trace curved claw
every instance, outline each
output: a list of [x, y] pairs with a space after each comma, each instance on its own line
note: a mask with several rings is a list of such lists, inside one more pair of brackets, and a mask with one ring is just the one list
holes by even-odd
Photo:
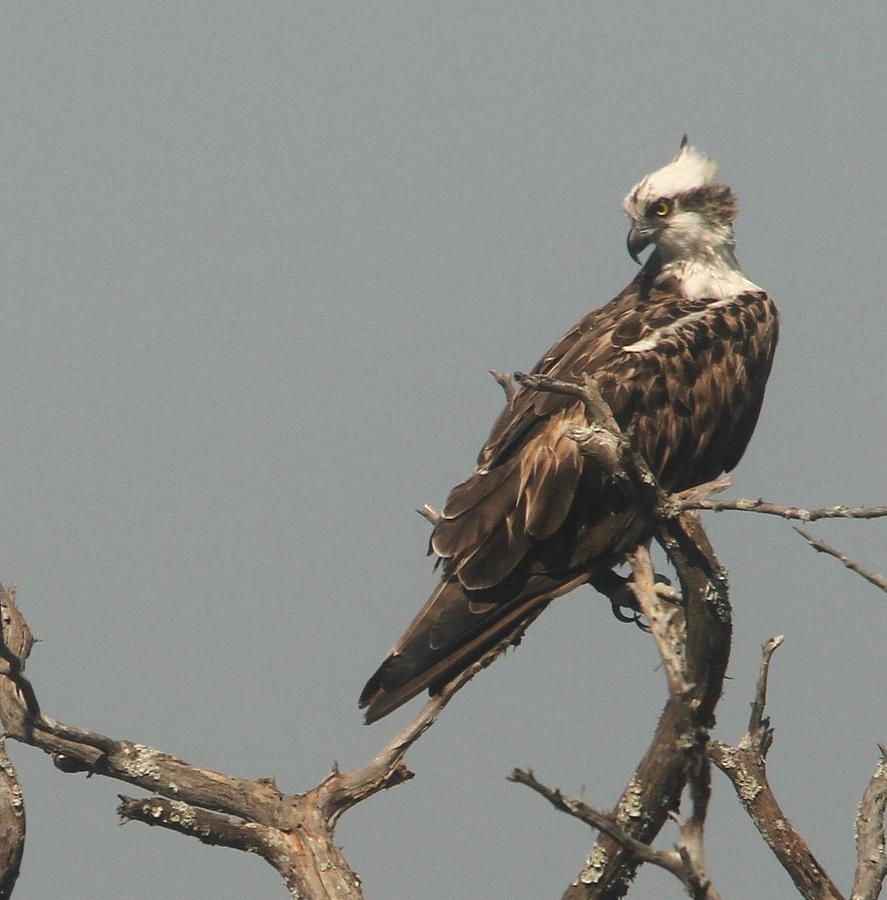
[[611, 611], [618, 621], [626, 623], [633, 623], [640, 629], [646, 632], [650, 632], [650, 626], [643, 620], [642, 614], [632, 609], [631, 615], [626, 615], [623, 611], [624, 608], [632, 608], [622, 603], [615, 597], [609, 598], [611, 607]]
[[614, 616], [621, 622], [628, 623], [633, 623], [646, 632], [649, 628], [642, 620], [642, 616], [635, 596], [631, 586], [631, 578], [622, 576], [611, 570], [606, 572], [599, 573], [589, 579], [591, 585], [608, 599]]

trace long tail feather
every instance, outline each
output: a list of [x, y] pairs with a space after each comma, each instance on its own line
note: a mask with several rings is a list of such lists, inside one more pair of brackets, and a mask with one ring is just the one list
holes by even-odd
[[359, 706], [366, 709], [365, 722], [369, 724], [388, 714], [427, 688], [433, 693], [499, 643], [517, 642], [526, 628], [554, 598], [587, 581], [588, 570], [566, 574], [559, 578], [536, 576], [511, 601], [500, 603], [486, 601], [476, 592], [467, 592], [455, 576], [443, 580], [395, 647], [367, 683], [360, 696]]

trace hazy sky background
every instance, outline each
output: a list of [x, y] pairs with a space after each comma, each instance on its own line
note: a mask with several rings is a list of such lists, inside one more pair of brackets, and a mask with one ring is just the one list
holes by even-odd
[[[622, 198], [634, 182], [672, 157], [683, 133], [716, 158], [739, 198], [738, 255], [747, 273], [778, 301], [784, 329], [762, 419], [731, 493], [803, 504], [885, 503], [887, 117], [881, 3], [167, 3], [4, 4], [0, 19], [2, 106], [2, 499], [0, 579], [19, 586], [19, 602], [38, 638], [28, 670], [48, 714], [236, 775], [277, 777], [282, 790], [307, 790], [337, 760], [347, 768], [367, 761], [419, 705], [367, 729], [355, 706], [360, 688], [433, 587], [426, 524], [412, 511], [466, 477], [503, 399], [486, 369], [527, 369], [575, 321], [616, 294], [637, 270], [626, 254]], [[336, 834], [373, 900], [558, 897], [582, 864], [594, 834], [503, 776], [517, 764], [601, 807], [612, 806], [645, 750], [666, 694], [651, 638], [613, 620], [607, 603], [586, 588], [556, 603], [532, 628], [522, 646], [466, 687], [407, 760], [419, 777], [348, 812]], [[744, 731], [761, 643], [776, 632], [787, 636], [773, 663], [769, 710], [777, 731], [768, 771], [783, 808], [841, 887], [848, 888], [855, 858], [852, 818], [887, 734], [885, 597], [833, 560], [814, 555], [784, 521], [735, 513], [707, 519], [718, 554], [731, 573], [736, 642], [715, 736], [733, 742]], [[116, 827], [116, 782], [59, 774], [37, 750], [11, 745], [27, 799], [28, 840], [17, 898], [283, 898], [278, 876], [263, 861], [137, 824]], [[794, 890], [717, 772], [706, 846], [712, 875], [724, 898], [791, 897]], [[813, 528], [863, 563], [883, 572], [887, 523], [837, 522]], [[646, 866], [631, 897], [680, 898], [678, 882]]]

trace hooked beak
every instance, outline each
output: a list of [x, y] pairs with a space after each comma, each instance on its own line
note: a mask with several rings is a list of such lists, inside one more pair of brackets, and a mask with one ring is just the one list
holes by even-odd
[[627, 248], [629, 255], [636, 264], [640, 265], [639, 253], [652, 242], [652, 233], [641, 229], [636, 225], [632, 225], [627, 237]]

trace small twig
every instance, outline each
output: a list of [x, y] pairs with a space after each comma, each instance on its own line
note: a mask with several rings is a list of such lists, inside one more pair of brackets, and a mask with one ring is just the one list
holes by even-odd
[[652, 848], [649, 844], [639, 841], [625, 831], [612, 816], [603, 813], [575, 798], [563, 795], [559, 790], [550, 788], [538, 781], [531, 770], [514, 769], [508, 777], [510, 781], [526, 785], [547, 799], [557, 809], [568, 814], [609, 835], [641, 861], [654, 863], [681, 877], [676, 869], [680, 862], [676, 854], [669, 854]]
[[857, 866], [850, 900], [877, 900], [887, 873], [887, 852], [885, 848], [885, 835], [884, 822], [887, 805], [887, 750], [883, 745], [879, 745], [881, 757], [860, 804], [855, 823], [857, 850]]
[[436, 511], [428, 504], [424, 504], [423, 507], [416, 510], [419, 514], [433, 525], [437, 525], [440, 520], [440, 514]]
[[520, 372], [513, 372], [513, 380], [525, 388], [542, 392], [556, 393], [574, 397], [583, 403], [588, 423], [596, 423], [617, 435], [621, 431], [608, 405], [604, 400], [596, 383], [591, 376], [587, 376], [584, 385], [563, 381], [538, 374], [528, 374]]
[[510, 375], [499, 370], [490, 368], [489, 372], [494, 378], [504, 391], [507, 403], [510, 404], [516, 392], [516, 389]]
[[713, 494], [720, 493], [730, 488], [733, 484], [732, 478], [726, 474], [722, 474], [716, 478], [708, 482], [674, 493], [671, 498], [677, 502], [681, 509], [690, 509], [689, 502], [703, 501]]
[[613, 816], [602, 812], [576, 798], [562, 794], [559, 790], [548, 787], [537, 780], [531, 770], [516, 769], [507, 777], [510, 781], [527, 786], [548, 800], [558, 810], [574, 817], [594, 828], [607, 834], [639, 860], [659, 866], [672, 874], [680, 880], [694, 900], [719, 900], [719, 896], [711, 887], [707, 878], [679, 848], [674, 851], [662, 851], [636, 839], [623, 828]]
[[738, 499], [721, 501], [699, 500], [687, 500], [679, 502], [682, 510], [743, 511], [776, 516], [784, 518], [811, 522], [822, 519], [833, 518], [871, 519], [887, 516], [887, 506], [853, 507], [839, 505], [809, 510], [796, 506], [784, 506], [760, 499]]
[[411, 779], [415, 775], [401, 762], [407, 751], [433, 724], [454, 695], [479, 672], [491, 664], [516, 637], [511, 633], [474, 663], [441, 688], [440, 692], [430, 697], [415, 718], [409, 723], [366, 765], [342, 774], [336, 767], [318, 788], [317, 803], [333, 826], [342, 813], [373, 794]]
[[748, 734], [756, 734], [762, 727], [766, 728], [769, 725], [764, 723], [764, 714], [766, 699], [770, 660], [774, 652], [784, 641], [784, 635], [776, 635], [767, 641], [762, 647], [762, 656], [758, 674], [755, 698], [752, 705], [748, 729]]
[[594, 828], [607, 833], [642, 860], [661, 864], [660, 853], [649, 845], [636, 839], [625, 831], [611, 815], [602, 812], [576, 798], [562, 794], [560, 790], [548, 787], [536, 779], [533, 771], [515, 768], [507, 777], [509, 781], [527, 786], [548, 800], [558, 810], [574, 817]]
[[887, 592], [887, 579], [880, 575], [862, 566], [822, 540], [797, 527], [794, 529], [816, 550], [832, 556], [840, 561], [844, 566], [853, 571], [883, 591]]

